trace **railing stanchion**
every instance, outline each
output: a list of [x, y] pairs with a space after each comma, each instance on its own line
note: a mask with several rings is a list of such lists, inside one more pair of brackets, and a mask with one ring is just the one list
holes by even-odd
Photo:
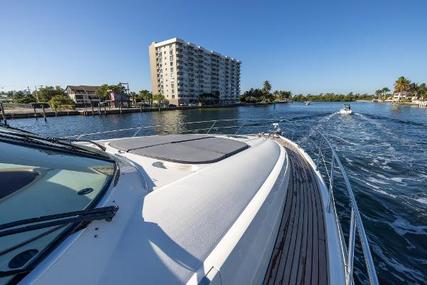
[[331, 205], [333, 201], [333, 183], [334, 175], [333, 177], [334, 171], [334, 158], [332, 154], [331, 167], [331, 169], [329, 179], [329, 197], [328, 212], [332, 211], [331, 210]]
[[212, 130], [215, 125], [217, 121], [218, 120], [214, 120], [214, 121], [211, 126], [207, 132], [207, 134], [209, 134], [211, 130]]
[[7, 119], [5, 114], [4, 107], [2, 102], [0, 102], [0, 107], [2, 115], [2, 119], [3, 119], [5, 125], [7, 125]]
[[350, 230], [349, 237], [348, 250], [347, 271], [346, 276], [346, 284], [348, 285], [352, 285], [353, 283], [353, 266], [354, 260], [355, 240], [355, 234], [356, 230], [355, 217], [354, 209], [352, 209], [351, 212]]
[[136, 132], [131, 136], [134, 137], [142, 130], [142, 127], [139, 127]]

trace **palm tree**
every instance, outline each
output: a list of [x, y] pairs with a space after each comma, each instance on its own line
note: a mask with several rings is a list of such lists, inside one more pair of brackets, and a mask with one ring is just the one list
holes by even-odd
[[378, 89], [375, 91], [375, 95], [376, 95], [378, 99], [380, 99], [383, 91], [381, 90], [383, 89]]
[[400, 76], [396, 81], [394, 85], [395, 91], [395, 93], [403, 92], [408, 91], [410, 87], [411, 81], [407, 79], [403, 76]]
[[138, 98], [142, 101], [144, 102], [142, 103], [148, 102], [151, 108], [153, 99], [152, 93], [147, 90], [140, 90], [138, 96]]
[[419, 93], [419, 87], [417, 83], [411, 83], [409, 86], [409, 92], [410, 92], [412, 96], [416, 96], [418, 99]]
[[385, 101], [387, 97], [387, 95], [390, 91], [391, 90], [387, 87], [385, 87], [381, 89], [382, 95], [382, 100]]
[[418, 95], [425, 100], [427, 99], [427, 85], [425, 83], [421, 83], [420, 85], [419, 83], [418, 90]]
[[157, 102], [159, 111], [160, 111], [162, 101], [163, 102], [165, 98], [162, 94], [158, 93], [160, 94], [155, 94], [153, 97], [153, 101], [156, 101]]

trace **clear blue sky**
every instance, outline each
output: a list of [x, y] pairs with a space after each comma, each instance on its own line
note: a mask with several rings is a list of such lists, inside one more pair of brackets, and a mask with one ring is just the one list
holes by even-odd
[[178, 37], [241, 60], [241, 90], [260, 86], [265, 79], [270, 80], [274, 89], [288, 89], [295, 93], [346, 92], [372, 92], [377, 88], [385, 86], [392, 87], [393, 81], [401, 74], [416, 82], [427, 82], [427, 0], [337, 0], [215, 1], [75, 1], [0, 0], [0, 90], [20, 89], [37, 85], [97, 84], [106, 83], [129, 82], [132, 90], [151, 89], [148, 58], [148, 45], [152, 42]]

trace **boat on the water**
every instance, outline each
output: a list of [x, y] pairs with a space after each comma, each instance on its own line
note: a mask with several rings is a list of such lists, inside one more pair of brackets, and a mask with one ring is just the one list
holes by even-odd
[[305, 105], [307, 106], [311, 104], [311, 101], [305, 101]]
[[350, 104], [344, 104], [343, 108], [341, 109], [340, 109], [339, 113], [343, 115], [348, 115], [352, 114], [352, 110]]
[[[126, 129], [134, 135], [93, 141], [82, 135], [66, 139], [48, 138], [6, 126], [0, 127], [0, 177], [2, 186], [0, 200], [0, 284], [18, 283], [27, 284], [237, 284], [352, 284], [356, 234], [358, 234], [370, 284], [378, 284], [375, 268], [359, 211], [347, 177], [340, 161], [326, 137], [317, 130], [312, 131], [320, 136], [317, 141], [331, 152], [330, 178], [325, 182], [319, 170], [326, 158], [319, 147], [317, 158], [312, 159], [302, 147], [285, 136], [279, 123], [264, 128], [264, 132], [238, 134], [244, 124], [239, 124], [235, 133], [221, 134], [218, 120], [202, 133], [138, 136], [143, 133], [143, 127]], [[344, 177], [351, 213], [349, 240], [345, 240], [335, 206], [333, 177], [338, 172]], [[101, 134], [109, 135], [116, 131], [109, 131]]]

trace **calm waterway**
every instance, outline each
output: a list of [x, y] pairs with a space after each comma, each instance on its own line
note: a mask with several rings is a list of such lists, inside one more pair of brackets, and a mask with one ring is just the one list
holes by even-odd
[[[367, 103], [352, 103], [353, 116], [342, 116], [335, 113], [342, 107], [342, 103], [312, 103], [309, 107], [299, 103], [262, 106], [142, 113], [88, 117], [76, 116], [49, 118], [46, 123], [41, 119], [30, 119], [10, 120], [11, 125], [37, 133], [50, 136], [68, 136], [85, 133], [151, 125], [169, 125], [193, 121], [223, 119], [248, 119], [297, 118], [293, 132], [305, 131], [312, 126], [321, 126], [333, 143], [349, 175], [362, 215], [371, 245], [381, 284], [425, 284], [427, 277], [427, 109], [405, 106], [396, 107], [389, 104]], [[360, 262], [356, 274], [363, 280]], [[173, 130], [178, 132], [185, 129], [178, 128]], [[125, 132], [121, 135], [131, 135]]]

